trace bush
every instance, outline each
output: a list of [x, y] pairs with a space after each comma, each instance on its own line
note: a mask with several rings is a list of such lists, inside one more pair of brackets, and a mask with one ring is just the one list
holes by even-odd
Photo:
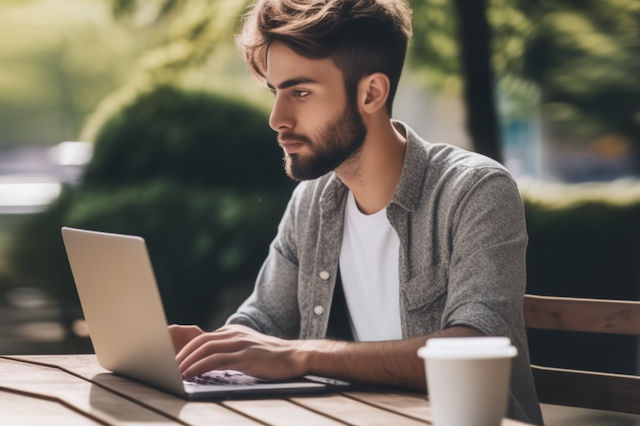
[[278, 166], [282, 161], [282, 153], [276, 142], [276, 135], [268, 126], [268, 115], [263, 111], [246, 103], [208, 93], [182, 91], [175, 88], [163, 86], [141, 97], [130, 105], [126, 106], [103, 126], [97, 137], [93, 159], [86, 169], [83, 185], [128, 185], [158, 178], [169, 179], [186, 184], [222, 186], [243, 189], [259, 187], [291, 187], [291, 183]]
[[[640, 183], [632, 181], [596, 184], [566, 185], [522, 185], [529, 238], [527, 257], [527, 293], [543, 295], [590, 298], [639, 300], [640, 296], [640, 265], [637, 261], [640, 245]], [[590, 370], [599, 370], [635, 375], [638, 371], [638, 337], [532, 330], [528, 333], [533, 363]]]
[[104, 125], [96, 141], [95, 154], [79, 186], [65, 188], [60, 198], [44, 212], [36, 215], [18, 232], [9, 254], [12, 282], [44, 288], [71, 311], [77, 310], [78, 301], [60, 235], [62, 225], [102, 231], [140, 235], [146, 239], [169, 322], [192, 323], [209, 328], [220, 324], [236, 306], [222, 306], [231, 293], [240, 293], [242, 298], [249, 293], [293, 186], [280, 167], [281, 153], [275, 142], [275, 134], [267, 128], [267, 113], [247, 104], [211, 94], [188, 92], [169, 87], [160, 87], [126, 106]]
[[261, 190], [241, 190], [222, 188], [186, 188], [182, 185], [165, 181], [154, 181], [138, 186], [125, 187], [117, 191], [93, 191], [79, 194], [64, 218], [70, 226], [143, 236], [146, 240], [169, 322], [188, 324], [193, 323], [209, 327], [211, 321], [220, 323], [224, 318], [211, 318], [220, 308], [221, 297], [228, 289], [246, 294], [250, 291], [259, 267], [267, 253], [268, 245], [276, 232], [276, 225], [287, 199], [288, 193], [277, 196]]
[[640, 264], [636, 261], [640, 246], [640, 182], [621, 182], [573, 185], [527, 184], [521, 185], [526, 214], [527, 226], [530, 239], [527, 253], [528, 291], [535, 294], [577, 297], [610, 298], [637, 300], [640, 296]]

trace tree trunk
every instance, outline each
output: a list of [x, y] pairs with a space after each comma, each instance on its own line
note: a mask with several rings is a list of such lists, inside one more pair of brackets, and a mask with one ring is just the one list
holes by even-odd
[[466, 106], [467, 127], [475, 150], [502, 163], [500, 132], [494, 96], [493, 74], [490, 58], [490, 40], [491, 36], [486, 13], [486, 0], [454, 0], [455, 8], [457, 15], [458, 35], [464, 87], [464, 95]]

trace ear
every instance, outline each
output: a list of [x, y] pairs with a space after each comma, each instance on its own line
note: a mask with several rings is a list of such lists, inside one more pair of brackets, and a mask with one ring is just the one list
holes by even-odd
[[376, 112], [382, 108], [385, 108], [386, 102], [388, 98], [390, 89], [390, 82], [387, 75], [379, 72], [364, 77], [359, 84], [359, 99], [362, 101], [360, 106], [363, 112], [370, 114]]

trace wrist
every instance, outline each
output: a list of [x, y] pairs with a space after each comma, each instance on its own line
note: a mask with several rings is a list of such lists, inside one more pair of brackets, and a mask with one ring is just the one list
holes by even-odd
[[293, 354], [294, 368], [298, 376], [303, 376], [312, 373], [312, 359], [317, 349], [316, 340], [296, 340], [296, 348]]
[[303, 375], [311, 374], [326, 375], [330, 373], [327, 369], [332, 363], [331, 357], [336, 357], [340, 350], [340, 346], [343, 342], [332, 341], [324, 339], [322, 340], [299, 340], [299, 342], [295, 356], [296, 360], [295, 365], [299, 372]]

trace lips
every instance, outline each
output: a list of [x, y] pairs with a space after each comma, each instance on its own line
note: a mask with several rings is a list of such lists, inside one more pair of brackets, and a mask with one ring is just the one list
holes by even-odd
[[283, 141], [279, 142], [279, 143], [281, 147], [285, 152], [287, 155], [295, 153], [302, 149], [304, 145], [303, 143], [297, 142], [281, 142]]
[[301, 150], [304, 146], [306, 142], [300, 139], [292, 138], [291, 137], [287, 138], [280, 137], [277, 141], [286, 154], [290, 154], [295, 153]]

